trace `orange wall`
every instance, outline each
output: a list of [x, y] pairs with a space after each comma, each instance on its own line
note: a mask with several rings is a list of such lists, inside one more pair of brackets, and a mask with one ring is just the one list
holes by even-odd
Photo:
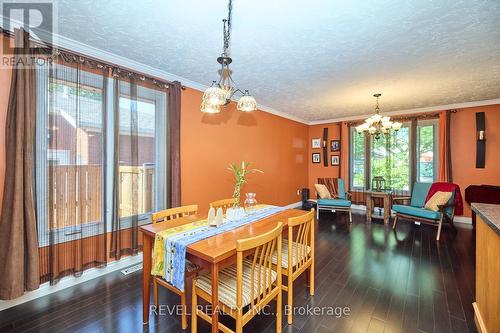
[[[331, 124], [325, 124], [309, 126], [309, 138], [307, 143], [308, 147], [308, 153], [307, 160], [309, 165], [308, 178], [308, 184], [310, 191], [310, 198], [316, 198], [316, 193], [314, 189], [314, 184], [317, 183], [317, 179], [325, 177], [334, 178], [339, 178], [339, 166], [331, 166], [331, 155], [340, 155], [340, 152], [335, 154], [330, 152], [330, 140], [340, 140], [340, 123], [333, 123]], [[328, 165], [326, 168], [323, 163], [323, 148], [316, 149], [312, 149], [312, 138], [320, 138], [322, 141], [323, 135], [323, 128], [328, 128], [328, 140], [327, 144], [328, 150]], [[312, 153], [320, 153], [321, 157], [321, 164], [312, 163]]]
[[226, 169], [230, 163], [239, 163], [243, 160], [250, 162], [252, 167], [262, 170], [265, 174], [252, 174], [248, 176], [249, 183], [244, 186], [242, 193], [251, 192], [256, 192], [258, 202], [280, 205], [287, 205], [301, 200], [297, 190], [307, 186], [308, 162], [308, 126], [303, 124], [263, 112], [243, 113], [235, 110], [234, 102], [218, 114], [204, 114], [199, 111], [202, 92], [188, 88], [182, 92], [181, 129], [181, 180], [182, 204], [199, 204], [200, 211], [206, 211], [210, 201], [231, 197], [233, 189], [232, 173]]
[[[1, 214], [2, 204], [4, 179], [5, 171], [5, 163], [6, 159], [5, 155], [6, 151], [5, 138], [5, 133], [6, 119], [8, 103], [10, 89], [11, 77], [11, 70], [5, 69], [0, 68], [0, 212]], [[3, 34], [0, 34], [0, 45], [3, 45], [3, 41], [2, 38], [5, 38]]]
[[[500, 130], [498, 126], [500, 123], [500, 105], [486, 106], [461, 109], [456, 113], [451, 115], [451, 125], [450, 133], [452, 164], [452, 176], [455, 183], [459, 184], [463, 195], [465, 188], [472, 184], [479, 185], [483, 184], [500, 185]], [[478, 169], [475, 167], [476, 141], [476, 127], [475, 112], [485, 112], [486, 124], [486, 160], [484, 169]], [[466, 202], [464, 205], [464, 216], [471, 216], [470, 206]]]

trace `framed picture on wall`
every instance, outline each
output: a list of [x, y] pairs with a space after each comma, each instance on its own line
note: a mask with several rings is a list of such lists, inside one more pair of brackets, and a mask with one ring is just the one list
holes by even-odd
[[315, 148], [321, 148], [321, 138], [315, 138], [313, 139], [312, 140], [312, 146], [313, 150]]
[[340, 140], [331, 140], [330, 143], [330, 151], [333, 152], [340, 152]]
[[313, 153], [312, 156], [312, 163], [320, 163], [321, 161], [321, 156], [320, 158], [321, 154], [319, 153]]
[[336, 155], [332, 155], [331, 158], [331, 166], [339, 166], [340, 164], [340, 156]]

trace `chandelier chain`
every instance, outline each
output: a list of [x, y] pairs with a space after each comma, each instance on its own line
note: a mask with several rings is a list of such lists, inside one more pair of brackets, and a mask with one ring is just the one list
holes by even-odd
[[221, 107], [230, 103], [236, 92], [242, 94], [237, 103], [236, 109], [243, 112], [249, 112], [257, 110], [257, 103], [254, 97], [250, 95], [248, 90], [241, 90], [235, 86], [235, 84], [231, 76], [231, 72], [228, 65], [233, 62], [229, 54], [232, 24], [232, 0], [228, 0], [228, 16], [222, 20], [223, 22], [223, 53], [217, 58], [217, 62], [222, 66], [219, 72], [219, 81], [213, 81], [212, 85], [206, 89], [203, 95], [200, 110], [205, 113], [218, 113], [221, 111]]
[[227, 54], [230, 45], [231, 29], [232, 9], [232, 0], [229, 0], [228, 7], [228, 18], [223, 20], [224, 25], [223, 25], [224, 45], [224, 53]]

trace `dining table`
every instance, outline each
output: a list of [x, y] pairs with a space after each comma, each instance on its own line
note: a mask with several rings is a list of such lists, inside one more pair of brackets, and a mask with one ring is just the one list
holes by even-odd
[[[219, 271], [228, 266], [233, 265], [236, 261], [236, 244], [238, 240], [254, 237], [265, 233], [275, 228], [278, 222], [283, 222], [284, 233], [286, 231], [289, 218], [296, 217], [304, 214], [304, 211], [297, 209], [287, 209], [280, 212], [242, 226], [235, 229], [218, 234], [188, 245], [186, 249], [186, 259], [200, 266], [201, 268], [211, 272], [212, 280], [212, 304], [216, 309], [219, 303], [218, 290], [218, 279]], [[152, 279], [151, 275], [152, 255], [153, 246], [156, 234], [161, 231], [177, 226], [195, 222], [207, 218], [207, 215], [192, 215], [179, 218], [166, 222], [144, 225], [140, 227], [143, 237], [143, 324], [148, 324], [150, 315], [150, 295]], [[212, 333], [218, 333], [219, 329], [218, 324], [219, 320], [218, 315], [218, 311], [212, 311], [211, 317]], [[175, 221], [174, 225], [171, 224]]]

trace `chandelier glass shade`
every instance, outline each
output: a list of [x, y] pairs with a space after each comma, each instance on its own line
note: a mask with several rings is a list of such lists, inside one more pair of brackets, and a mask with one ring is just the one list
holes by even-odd
[[[202, 103], [200, 108], [201, 112], [210, 113], [219, 113], [221, 107], [230, 103], [237, 93], [242, 95], [238, 101], [237, 108], [239, 111], [248, 112], [256, 110], [257, 106], [256, 100], [249, 94], [248, 90], [243, 91], [237, 88], [231, 76], [231, 71], [229, 66], [232, 62], [232, 59], [229, 55], [229, 51], [232, 11], [232, 0], [229, 0], [228, 11], [228, 18], [223, 20], [223, 52], [220, 57], [217, 58], [217, 62], [221, 65], [221, 69], [219, 71], [219, 81], [213, 81], [211, 86], [205, 90], [202, 99]], [[212, 112], [217, 110], [217, 112]]]
[[222, 112], [221, 111], [221, 109], [219, 105], [212, 104], [207, 100], [203, 100], [201, 106], [200, 110], [205, 113], [213, 114]]
[[240, 111], [246, 112], [250, 112], [256, 110], [257, 106], [257, 103], [254, 97], [250, 96], [248, 90], [245, 90], [245, 91], [244, 95], [240, 98], [237, 104], [237, 109]]
[[226, 91], [223, 90], [220, 85], [215, 82], [217, 81], [213, 81], [211, 86], [205, 90], [202, 100], [202, 104], [204, 103], [208, 103], [215, 106], [220, 106], [225, 104], [226, 100]]
[[381, 135], [388, 135], [391, 130], [398, 131], [402, 127], [402, 123], [396, 122], [391, 121], [390, 117], [380, 115], [379, 101], [380, 93], [373, 95], [376, 97], [376, 101], [375, 114], [366, 119], [361, 125], [356, 126], [357, 133], [364, 133], [372, 136], [379, 140]]

